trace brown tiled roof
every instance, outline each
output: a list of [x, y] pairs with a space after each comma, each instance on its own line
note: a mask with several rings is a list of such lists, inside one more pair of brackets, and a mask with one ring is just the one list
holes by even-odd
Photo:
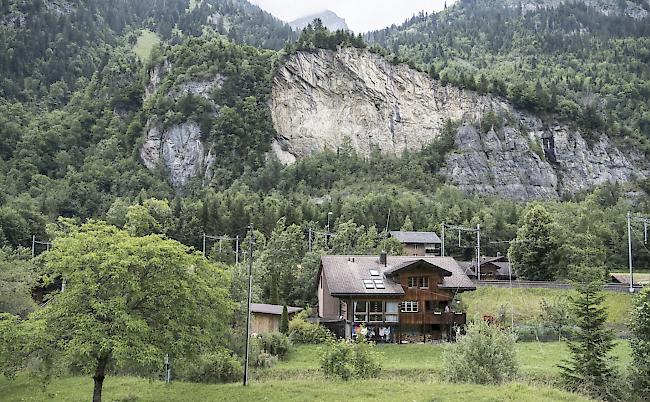
[[403, 231], [390, 231], [390, 236], [395, 238], [399, 241], [403, 243], [416, 244], [428, 244], [441, 243], [441, 240], [436, 233], [432, 232], [425, 232]]
[[[277, 315], [281, 315], [283, 310], [283, 306], [281, 305], [266, 304], [256, 303], [251, 303], [251, 312], [254, 313], [270, 314]], [[304, 310], [299, 307], [287, 306], [288, 314], [292, 314]]]
[[[450, 276], [445, 276], [441, 288], [454, 289], [475, 289], [473, 282], [465, 275], [464, 271], [452, 257], [424, 257], [402, 256], [387, 256], [387, 262], [386, 266], [380, 263], [378, 256], [322, 256], [321, 261], [322, 267], [330, 293], [334, 295], [374, 294], [383, 295], [403, 295], [404, 291], [401, 285], [386, 277], [386, 274], [390, 275], [395, 267], [404, 267], [422, 260], [450, 273]], [[375, 279], [373, 278], [383, 279], [386, 289], [366, 289], [363, 282], [364, 279]], [[379, 277], [372, 277], [369, 270], [376, 270], [380, 273]]]

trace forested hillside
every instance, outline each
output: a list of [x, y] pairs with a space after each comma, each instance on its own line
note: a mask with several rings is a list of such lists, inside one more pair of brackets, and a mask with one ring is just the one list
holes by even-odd
[[[313, 277], [319, 253], [363, 253], [397, 249], [383, 238], [386, 229], [439, 230], [440, 222], [482, 226], [485, 234], [484, 255], [507, 251], [507, 241], [515, 238], [530, 204], [492, 197], [463, 195], [440, 175], [446, 156], [456, 150], [454, 133], [460, 124], [475, 125], [482, 135], [499, 127], [499, 119], [493, 112], [480, 121], [445, 121], [439, 137], [417, 150], [399, 154], [359, 153], [348, 143], [303, 157], [290, 166], [281, 165], [268, 151], [277, 135], [271, 122], [268, 102], [274, 75], [286, 54], [342, 46], [366, 47], [359, 37], [311, 29], [281, 52], [258, 47], [281, 48], [290, 36], [289, 28], [245, 1], [122, 1], [2, 1], [0, 56], [3, 95], [0, 101], [0, 247], [30, 247], [32, 235], [44, 242], [56, 234], [45, 227], [62, 217], [83, 221], [96, 217], [139, 234], [160, 233], [199, 249], [203, 233], [244, 237], [251, 222], [258, 231], [260, 266], [284, 258], [277, 275], [291, 279], [279, 294], [280, 300], [296, 304], [313, 302]], [[373, 49], [376, 53], [398, 52], [390, 61], [410, 60], [447, 84], [507, 96], [517, 105], [543, 115], [559, 116], [627, 140], [635, 147], [647, 137], [648, 64], [647, 21], [600, 14], [577, 4], [527, 13], [497, 5], [490, 9], [482, 2], [457, 5], [440, 14], [416, 17], [401, 27], [369, 34], [375, 44], [385, 44], [389, 50]], [[585, 257], [579, 252], [588, 244], [599, 265], [615, 270], [625, 266], [625, 213], [629, 210], [647, 212], [648, 179], [640, 176], [632, 183], [606, 183], [593, 190], [567, 195], [563, 201], [541, 203], [551, 216], [556, 248], [553, 253], [556, 276], [567, 276], [566, 267]], [[171, 167], [155, 163], [147, 169], [141, 153], [151, 128], [165, 129], [191, 121], [213, 159], [213, 176], [198, 175], [177, 189], [170, 186]], [[132, 50], [142, 28], [153, 32], [163, 41], [143, 63]], [[232, 263], [234, 245], [208, 245], [211, 258]], [[454, 256], [472, 257], [474, 239], [467, 237], [448, 249]], [[306, 235], [308, 228], [321, 233], [312, 253], [308, 253]], [[634, 249], [634, 260], [647, 265], [650, 255], [645, 248]], [[276, 286], [277, 282], [264, 284], [257, 297], [265, 302]], [[329, 219], [335, 235], [328, 244], [322, 235]], [[273, 254], [291, 243], [291, 256]], [[155, 70], [160, 73], [154, 86]]]
[[125, 41], [135, 42], [138, 29], [148, 29], [156, 33], [164, 40], [177, 44], [184, 36], [200, 36], [206, 27], [228, 36], [233, 42], [246, 43], [267, 48], [280, 49], [292, 36], [291, 27], [246, 1], [232, 0], [139, 0], [1, 0], [0, 8], [0, 93], [4, 98], [30, 101], [44, 97], [47, 105], [57, 107], [65, 104], [71, 92], [84, 84], [78, 82], [78, 78], [89, 78], [107, 64], [112, 49]]
[[[386, 48], [395, 56], [427, 71], [434, 77], [457, 86], [505, 97], [516, 106], [543, 115], [554, 115], [592, 131], [605, 131], [632, 147], [642, 145], [647, 152], [650, 148], [650, 22], [646, 13], [639, 12], [630, 16], [625, 12], [630, 2], [610, 2], [612, 12], [608, 16], [599, 2], [563, 2], [557, 1], [535, 2], [516, 2], [496, 0], [463, 0], [437, 14], [420, 14], [400, 25], [366, 34], [366, 40]], [[641, 11], [650, 9], [648, 1], [640, 0], [632, 4]]]

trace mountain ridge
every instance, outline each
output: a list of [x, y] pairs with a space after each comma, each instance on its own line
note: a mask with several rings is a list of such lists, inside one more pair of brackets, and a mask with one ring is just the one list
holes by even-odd
[[312, 23], [316, 19], [320, 19], [324, 26], [331, 31], [342, 30], [349, 30], [347, 24], [344, 19], [338, 16], [335, 12], [326, 9], [326, 10], [300, 17], [290, 22], [289, 25], [295, 30], [299, 31], [305, 28], [308, 24]]

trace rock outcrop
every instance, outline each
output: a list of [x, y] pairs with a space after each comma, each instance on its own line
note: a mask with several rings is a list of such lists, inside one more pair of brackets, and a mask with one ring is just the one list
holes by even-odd
[[[417, 151], [440, 135], [444, 120], [449, 119], [463, 123], [456, 133], [456, 151], [447, 156], [447, 166], [441, 169], [449, 181], [469, 193], [504, 196], [513, 199], [554, 199], [609, 181], [625, 181], [648, 174], [648, 166], [643, 155], [630, 152], [623, 154], [604, 134], [593, 144], [588, 144], [579, 131], [558, 123], [546, 124], [534, 116], [517, 110], [503, 100], [447, 86], [403, 65], [394, 66], [382, 57], [365, 50], [347, 48], [336, 51], [300, 52], [285, 58], [275, 78], [270, 107], [275, 128], [282, 144], [280, 160], [290, 163], [289, 153], [297, 158], [326, 148], [335, 149], [347, 138], [359, 153], [368, 154], [375, 146], [385, 153], [399, 153], [405, 149]], [[505, 126], [482, 133], [475, 127], [488, 110], [504, 117]]]
[[[207, 147], [202, 140], [199, 123], [191, 120], [165, 127], [155, 118], [149, 118], [146, 125], [144, 142], [140, 150], [140, 156], [146, 167], [152, 170], [162, 167], [168, 174], [170, 184], [177, 189], [186, 185], [192, 177], [200, 176], [209, 179], [212, 175], [212, 171], [216, 158], [211, 152], [206, 152]], [[224, 81], [222, 76], [218, 75], [210, 80], [185, 82], [167, 91], [166, 96], [175, 100], [185, 95], [190, 94], [210, 100], [209, 94], [213, 89], [221, 87]], [[149, 82], [145, 89], [145, 100], [157, 92], [165, 75], [171, 70], [172, 65], [166, 61], [161, 64], [154, 66], [149, 73]], [[213, 104], [213, 113], [218, 113], [218, 105]]]

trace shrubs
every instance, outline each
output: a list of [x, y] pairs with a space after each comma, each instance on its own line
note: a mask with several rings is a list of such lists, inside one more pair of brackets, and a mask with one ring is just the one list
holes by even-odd
[[280, 332], [275, 332], [271, 333], [262, 334], [258, 335], [260, 342], [261, 349], [265, 352], [271, 355], [274, 355], [281, 359], [285, 357], [290, 350], [291, 343], [288, 337]]
[[228, 351], [223, 350], [218, 352], [206, 354], [195, 360], [182, 360], [177, 363], [176, 375], [179, 379], [193, 382], [208, 383], [233, 382], [240, 380], [243, 375], [243, 367], [241, 362], [236, 357], [231, 355]]
[[322, 343], [330, 339], [333, 339], [333, 336], [329, 330], [317, 324], [308, 323], [303, 319], [301, 317], [297, 316], [289, 322], [289, 338], [293, 344], [317, 344]]
[[335, 341], [331, 340], [321, 358], [321, 369], [327, 377], [337, 377], [345, 380], [374, 378], [378, 377], [381, 370], [381, 366], [379, 362], [378, 354], [375, 350], [375, 345], [364, 340], [354, 343], [345, 340]]
[[466, 335], [461, 337], [456, 343], [447, 347], [443, 353], [443, 365], [444, 375], [447, 380], [453, 382], [485, 384], [498, 384], [514, 377], [517, 373], [517, 365], [514, 338], [503, 332], [497, 327], [489, 325], [485, 322], [480, 321], [476, 323], [469, 324]]

